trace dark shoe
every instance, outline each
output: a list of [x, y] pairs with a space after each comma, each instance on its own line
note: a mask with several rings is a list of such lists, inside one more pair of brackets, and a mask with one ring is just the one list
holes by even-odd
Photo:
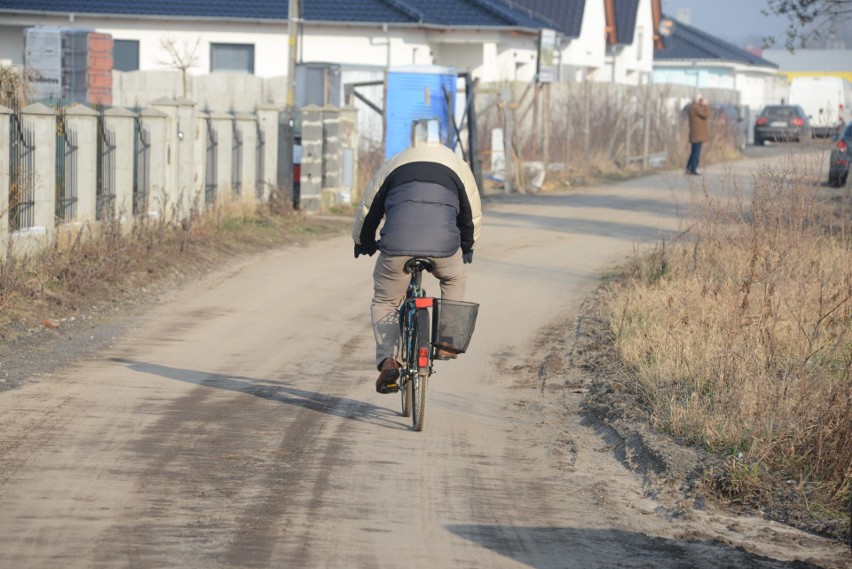
[[380, 367], [380, 374], [376, 382], [376, 392], [383, 394], [394, 393], [399, 391], [400, 364], [393, 358], [387, 358], [382, 363]]
[[435, 359], [442, 360], [446, 360], [455, 359], [459, 356], [457, 353], [442, 349], [436, 348], [434, 355]]

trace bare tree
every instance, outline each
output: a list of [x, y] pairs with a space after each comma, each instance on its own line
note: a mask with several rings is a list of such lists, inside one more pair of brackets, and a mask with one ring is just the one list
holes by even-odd
[[[810, 42], [820, 38], [828, 31], [829, 33], [835, 29], [835, 24], [848, 25], [852, 12], [852, 0], [768, 0], [768, 6], [763, 12], [767, 15], [779, 15], [788, 17], [789, 23], [786, 33], [785, 46], [792, 51], [797, 47], [804, 47]], [[763, 42], [768, 46], [772, 45], [778, 40], [773, 37], [766, 37]]]
[[197, 65], [200, 58], [198, 51], [201, 43], [201, 37], [197, 35], [193, 44], [185, 40], [180, 42], [170, 35], [165, 35], [161, 37], [160, 44], [161, 48], [166, 52], [167, 57], [158, 59], [158, 63], [173, 69], [179, 70], [182, 74], [183, 96], [186, 97], [188, 90], [188, 70]]
[[0, 105], [11, 107], [15, 109], [25, 106], [33, 93], [32, 83], [35, 78], [35, 72], [17, 67], [0, 65]]

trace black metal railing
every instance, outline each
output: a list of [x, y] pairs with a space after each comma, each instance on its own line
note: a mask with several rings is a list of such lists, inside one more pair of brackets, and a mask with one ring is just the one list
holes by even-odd
[[147, 213], [148, 209], [148, 199], [150, 184], [150, 139], [148, 130], [144, 128], [138, 115], [135, 120], [134, 133], [133, 191], [132, 199], [133, 215], [143, 215]]
[[34, 226], [35, 194], [35, 149], [34, 134], [32, 130], [23, 126], [21, 114], [16, 112], [11, 115], [10, 130], [9, 162], [10, 168], [9, 205], [9, 225], [10, 231], [16, 231]]
[[259, 121], [256, 121], [256, 128], [257, 135], [256, 144], [255, 180], [256, 195], [258, 200], [262, 200], [264, 195], [265, 177], [265, 135], [262, 129]]
[[77, 144], [76, 133], [66, 128], [65, 118], [63, 110], [59, 108], [56, 119], [56, 193], [55, 212], [58, 222], [68, 222], [74, 220], [77, 214]]
[[206, 152], [205, 175], [205, 204], [210, 207], [215, 206], [217, 190], [217, 158], [218, 136], [216, 131], [212, 125], [212, 120], [208, 117], [206, 120]]
[[98, 119], [97, 154], [96, 208], [96, 219], [100, 220], [105, 217], [109, 218], [115, 216], [116, 180], [115, 168], [116, 164], [115, 155], [115, 132], [106, 127], [104, 115], [100, 114]]
[[232, 167], [231, 176], [233, 194], [237, 196], [241, 195], [242, 183], [242, 154], [243, 140], [242, 133], [237, 123], [236, 118], [232, 122], [232, 130], [233, 134], [232, 139], [231, 165]]

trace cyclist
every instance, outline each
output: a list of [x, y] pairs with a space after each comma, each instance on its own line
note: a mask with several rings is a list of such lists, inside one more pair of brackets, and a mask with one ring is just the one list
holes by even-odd
[[[364, 191], [356, 216], [353, 231], [355, 258], [380, 251], [374, 270], [374, 295], [371, 305], [371, 315], [375, 339], [377, 368], [380, 373], [375, 386], [379, 393], [398, 392], [399, 363], [393, 355], [399, 336], [398, 308], [405, 296], [409, 280], [403, 269], [405, 262], [412, 257], [426, 257], [434, 263], [433, 274], [439, 279], [442, 299], [463, 301], [466, 276], [463, 264], [472, 263], [474, 247], [479, 238], [481, 222], [481, 202], [474, 177], [468, 165], [449, 148], [441, 144], [437, 120], [415, 121], [412, 130], [412, 146], [392, 157], [379, 169]], [[436, 358], [455, 357], [451, 353], [438, 350]], [[376, 234], [382, 221], [380, 240], [376, 241]]]

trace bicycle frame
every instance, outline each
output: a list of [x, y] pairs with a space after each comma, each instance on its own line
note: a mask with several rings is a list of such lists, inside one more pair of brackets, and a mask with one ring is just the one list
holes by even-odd
[[400, 307], [401, 345], [401, 363], [404, 373], [429, 376], [433, 373], [432, 364], [432, 350], [430, 337], [420, 338], [415, 333], [417, 319], [420, 319], [421, 330], [428, 331], [431, 320], [428, 309], [432, 307], [433, 301], [432, 297], [426, 297], [425, 291], [422, 286], [422, 273], [424, 269], [419, 263], [415, 263], [411, 272], [411, 280], [409, 284], [405, 299]]
[[406, 271], [410, 271], [411, 277], [406, 296], [399, 309], [400, 335], [400, 389], [402, 400], [402, 414], [407, 417], [412, 415], [414, 431], [422, 431], [425, 420], [426, 392], [429, 378], [433, 371], [432, 343], [430, 330], [431, 322], [430, 309], [433, 305], [434, 299], [427, 296], [422, 286], [422, 271], [431, 269], [431, 263], [426, 259], [415, 258], [406, 263]]

